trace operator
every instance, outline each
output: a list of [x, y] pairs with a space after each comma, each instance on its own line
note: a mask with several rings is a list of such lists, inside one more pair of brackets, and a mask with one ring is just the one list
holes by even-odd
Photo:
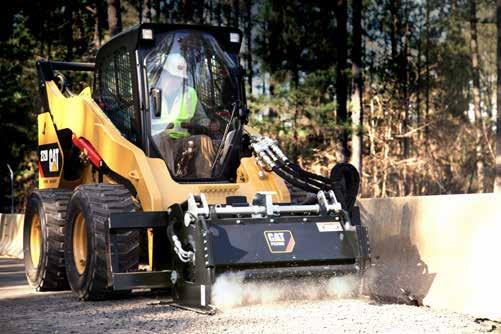
[[160, 122], [166, 125], [165, 129], [154, 138], [164, 159], [172, 173], [177, 177], [196, 178], [210, 178], [212, 163], [216, 154], [211, 138], [202, 134], [192, 135], [192, 132], [208, 129], [211, 122], [204, 111], [198, 99], [195, 89], [186, 84], [187, 74], [187, 64], [185, 58], [178, 53], [172, 53], [167, 57], [157, 86], [162, 89], [161, 115]]

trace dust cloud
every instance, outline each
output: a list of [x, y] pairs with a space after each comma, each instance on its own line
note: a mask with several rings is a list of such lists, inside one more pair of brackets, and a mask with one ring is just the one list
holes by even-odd
[[226, 309], [245, 305], [260, 304], [268, 304], [282, 301], [301, 300], [314, 300], [334, 298], [353, 298], [359, 295], [360, 278], [350, 275], [327, 278], [310, 278], [282, 279], [274, 281], [245, 281], [242, 273], [226, 273], [217, 278], [212, 290], [212, 300], [215, 306], [220, 309]]

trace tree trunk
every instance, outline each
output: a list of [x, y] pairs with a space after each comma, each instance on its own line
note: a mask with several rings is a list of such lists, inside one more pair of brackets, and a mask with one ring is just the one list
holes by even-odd
[[213, 24], [214, 16], [213, 0], [209, 0], [208, 8], [209, 12], [209, 24], [211, 25]]
[[336, 87], [337, 109], [337, 122], [340, 127], [340, 129], [337, 141], [336, 158], [337, 162], [346, 162], [349, 155], [348, 150], [348, 135], [346, 130], [347, 114], [347, 96], [348, 92], [347, 88], [348, 82], [346, 73], [347, 67], [347, 4], [346, 0], [335, 0], [335, 14], [337, 25], [336, 31], [337, 49]]
[[64, 30], [64, 38], [66, 46], [66, 50], [65, 61], [71, 61], [73, 57], [73, 21], [74, 23], [73, 16], [73, 10], [72, 1], [65, 1], [65, 5], [64, 14], [66, 26]]
[[215, 8], [215, 13], [217, 25], [220, 26], [222, 25], [222, 7], [221, 0], [216, 0], [217, 2]]
[[194, 10], [194, 5], [192, 0], [183, 0], [182, 3], [182, 7], [183, 23], [189, 23], [193, 22]]
[[[400, 71], [401, 73], [401, 94], [402, 99], [400, 103], [400, 108], [403, 109], [403, 130], [405, 135], [403, 139], [403, 153], [404, 159], [408, 159], [410, 155], [410, 136], [406, 134], [410, 131], [409, 120], [410, 117], [409, 112], [409, 107], [410, 103], [409, 98], [409, 90], [408, 86], [409, 82], [409, 67], [408, 63], [409, 43], [410, 32], [409, 29], [408, 6], [407, 1], [404, 1], [403, 17], [406, 19], [405, 24], [401, 24], [403, 41], [402, 40], [401, 61]], [[412, 194], [412, 181], [408, 177], [408, 165], [404, 163], [403, 170], [403, 182], [404, 196]]]
[[249, 90], [251, 96], [253, 91], [252, 86], [253, 73], [252, 50], [252, 12], [251, 14], [252, 8], [252, 0], [246, 0], [246, 19], [245, 32], [247, 47], [247, 75], [247, 79]]
[[153, 9], [152, 0], [148, 0], [145, 2], [146, 8], [146, 16], [148, 20], [149, 23], [153, 22]]
[[[430, 4], [430, 0], [426, 0], [426, 16], [425, 20], [426, 28], [426, 34], [425, 57], [425, 71], [426, 75], [425, 80], [425, 103], [424, 124], [428, 123], [429, 114], [430, 106], [430, 61], [429, 50], [431, 46], [430, 37], [430, 11], [431, 13]], [[425, 150], [428, 150], [427, 139], [428, 141], [428, 125], [424, 129], [424, 134]]]
[[143, 23], [143, 17], [144, 5], [143, 0], [139, 0], [138, 2], [138, 6], [136, 8], [138, 12], [139, 25]]
[[[409, 130], [409, 109], [408, 86], [408, 56], [409, 34], [409, 24], [410, 23], [406, 22], [403, 29], [403, 44], [401, 58], [401, 64], [400, 68], [401, 76], [401, 81], [402, 99], [399, 107], [403, 109], [403, 128], [405, 135]], [[410, 152], [410, 138], [406, 135], [403, 139], [403, 153], [405, 159], [409, 158]], [[408, 185], [406, 182], [406, 186]]]
[[112, 36], [116, 35], [122, 31], [122, 26], [121, 13], [120, 0], [107, 0], [108, 8], [108, 24], [111, 37]]
[[496, 174], [494, 192], [501, 193], [501, 0], [497, 0], [497, 104], [497, 123], [496, 130], [497, 128], [496, 141]]
[[99, 49], [101, 47], [101, 43], [103, 38], [103, 23], [105, 22], [106, 18], [106, 8], [104, 7], [102, 2], [98, 0], [94, 0], [95, 10], [94, 16], [95, 20], [94, 43], [96, 49]]
[[417, 44], [417, 62], [416, 69], [417, 73], [416, 84], [416, 128], [419, 128], [421, 124], [421, 73], [422, 69], [421, 56], [421, 32], [418, 37]]
[[351, 163], [356, 167], [360, 174], [362, 173], [363, 143], [363, 121], [362, 86], [363, 86], [361, 70], [362, 66], [361, 62], [362, 58], [361, 54], [362, 50], [362, 33], [361, 22], [362, 0], [353, 0], [352, 4], [353, 8], [352, 24], [353, 30], [352, 61], [352, 65], [353, 85], [351, 101], [352, 101], [352, 142]]
[[198, 24], [205, 24], [205, 1], [201, 0], [200, 0], [196, 2], [196, 16]]
[[[294, 112], [293, 125], [294, 129], [293, 130], [293, 142], [294, 140], [292, 155], [293, 161], [296, 161], [300, 154], [299, 155], [300, 150], [298, 146], [299, 141], [298, 132], [299, 109], [297, 103], [297, 99], [294, 99]], [[298, 92], [299, 82], [299, 70], [297, 67], [297, 62], [295, 68], [293, 71], [292, 75], [292, 79], [294, 87], [294, 91]], [[270, 92], [272, 91], [270, 88]]]
[[470, 40], [473, 81], [473, 104], [475, 117], [476, 139], [476, 166], [477, 170], [478, 192], [485, 192], [484, 182], [485, 176], [482, 150], [482, 118], [481, 107], [480, 84], [479, 53], [478, 46], [477, 29], [476, 6], [476, 0], [470, 0], [470, 18], [471, 42]]
[[234, 27], [239, 27], [240, 9], [240, 4], [239, 0], [233, 0], [234, 18]]
[[391, 53], [391, 58], [393, 61], [392, 65], [394, 68], [397, 61], [397, 32], [400, 31], [399, 26], [400, 25], [398, 12], [400, 7], [400, 0], [390, 0], [390, 5], [391, 27], [390, 31]]
[[155, 22], [158, 23], [160, 22], [161, 14], [161, 1], [159, 0], [154, 0], [153, 7], [154, 7], [155, 15]]

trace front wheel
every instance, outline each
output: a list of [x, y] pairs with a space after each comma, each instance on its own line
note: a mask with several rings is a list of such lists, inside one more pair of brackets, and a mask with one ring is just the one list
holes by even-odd
[[121, 272], [136, 271], [139, 263], [140, 247], [140, 233], [136, 230], [129, 230], [117, 233], [117, 244], [110, 248], [110, 240], [108, 222], [111, 213], [122, 213], [135, 211], [135, 206], [128, 190], [120, 185], [97, 184], [79, 186], [75, 191], [69, 203], [66, 226], [65, 245], [66, 272], [71, 289], [83, 300], [100, 300], [112, 297], [114, 293], [112, 289], [110, 257], [110, 250], [119, 254]]
[[67, 205], [72, 191], [61, 189], [45, 189], [43, 190], [35, 190], [31, 195], [28, 201], [25, 214], [23, 233], [23, 249], [25, 266], [25, 270], [28, 282], [32, 286], [38, 291], [59, 290], [64, 290], [68, 288], [65, 270], [64, 255], [64, 231]]

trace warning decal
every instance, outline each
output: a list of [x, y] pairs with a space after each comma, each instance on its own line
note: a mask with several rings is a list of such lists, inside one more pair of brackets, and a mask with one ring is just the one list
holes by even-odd
[[317, 223], [316, 224], [319, 231], [320, 232], [339, 232], [343, 231], [343, 229], [340, 222], [319, 222]]

